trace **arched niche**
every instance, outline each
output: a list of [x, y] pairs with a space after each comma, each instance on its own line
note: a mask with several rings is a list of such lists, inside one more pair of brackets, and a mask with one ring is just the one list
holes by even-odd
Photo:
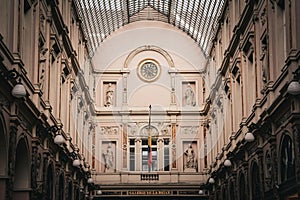
[[17, 144], [16, 151], [15, 174], [14, 179], [14, 198], [17, 199], [25, 199], [23, 200], [29, 199], [30, 187], [30, 181], [31, 183], [30, 176], [30, 168], [31, 158], [27, 140], [25, 137], [21, 137]]
[[71, 200], [73, 199], [73, 184], [71, 180], [69, 180], [67, 184], [68, 184], [67, 189], [68, 194], [68, 198], [66, 199]]
[[251, 188], [252, 198], [257, 199], [261, 199], [260, 188], [261, 186], [260, 173], [258, 165], [256, 161], [254, 161], [251, 166], [251, 173], [250, 171], [251, 177]]
[[8, 157], [8, 153], [7, 137], [7, 132], [4, 118], [0, 112], [0, 199], [5, 199], [6, 184], [6, 180], [5, 178], [7, 175]]
[[59, 177], [58, 184], [59, 186], [58, 191], [58, 195], [59, 199], [58, 197], [59, 200], [63, 200], [65, 199], [64, 195], [65, 191], [64, 189], [65, 185], [64, 187], [65, 183], [64, 179], [64, 175], [62, 172]]
[[46, 199], [48, 200], [52, 200], [54, 196], [54, 177], [53, 170], [54, 172], [53, 165], [51, 164], [49, 164], [47, 168], [46, 181]]
[[7, 161], [8, 157], [7, 142], [6, 132], [5, 122], [3, 117], [0, 113], [0, 139], [1, 137], [0, 144], [0, 161], [1, 159], [0, 166], [0, 177], [2, 176], [6, 176], [7, 174]]
[[244, 173], [241, 172], [239, 176], [238, 183], [239, 198], [242, 199], [248, 199], [247, 190], [246, 179]]

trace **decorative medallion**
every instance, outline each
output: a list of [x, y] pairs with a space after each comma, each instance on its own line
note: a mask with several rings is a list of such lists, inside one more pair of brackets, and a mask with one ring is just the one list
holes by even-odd
[[150, 132], [149, 131], [149, 125], [147, 125], [143, 127], [140, 131], [140, 136], [144, 136], [147, 137], [150, 135], [148, 134], [151, 134], [151, 136], [158, 136], [159, 134], [159, 132], [157, 128], [151, 125], [150, 128]]
[[144, 81], [150, 82], [154, 81], [159, 77], [160, 73], [160, 67], [158, 63], [153, 60], [148, 59], [143, 61], [139, 64], [137, 72], [139, 77]]

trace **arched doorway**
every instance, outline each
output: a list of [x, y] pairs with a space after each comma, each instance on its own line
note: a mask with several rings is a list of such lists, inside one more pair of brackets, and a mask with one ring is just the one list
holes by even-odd
[[64, 187], [64, 175], [62, 174], [60, 174], [59, 178], [59, 182], [58, 186], [59, 184], [58, 193], [58, 199], [60, 200], [64, 200], [64, 190], [65, 192]]
[[244, 173], [241, 173], [240, 176], [238, 186], [239, 184], [239, 198], [240, 200], [247, 199], [248, 199], [248, 197], [246, 189], [246, 184], [245, 177]]
[[229, 198], [227, 199], [231, 200], [235, 200], [235, 192], [234, 183], [231, 181], [229, 185]]
[[0, 161], [1, 159], [0, 166], [0, 199], [5, 199], [6, 183], [7, 171], [7, 162], [8, 158], [7, 145], [6, 130], [4, 120], [1, 114], [0, 115], [0, 154]]
[[73, 185], [71, 180], [69, 180], [68, 185], [68, 200], [72, 200], [73, 198]]
[[54, 186], [53, 181], [53, 168], [51, 164], [50, 164], [47, 169], [46, 187], [46, 199], [49, 200], [53, 200], [53, 184]]
[[252, 199], [258, 199], [258, 200], [262, 198], [261, 195], [260, 186], [261, 188], [260, 175], [258, 166], [256, 162], [253, 162], [251, 170], [251, 178], [252, 188], [251, 186], [252, 192]]
[[25, 200], [30, 199], [30, 155], [26, 139], [22, 137], [17, 144], [16, 153], [15, 171], [14, 184], [14, 199], [21, 199]]

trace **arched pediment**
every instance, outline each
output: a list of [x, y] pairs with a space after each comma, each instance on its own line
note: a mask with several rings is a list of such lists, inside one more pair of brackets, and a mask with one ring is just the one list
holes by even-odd
[[151, 45], [146, 45], [137, 48], [130, 53], [127, 57], [125, 61], [124, 66], [125, 69], [128, 68], [128, 65], [133, 58], [135, 56], [141, 52], [146, 51], [153, 51], [157, 52], [163, 56], [167, 61], [169, 66], [173, 68], [174, 68], [174, 63], [171, 57], [168, 52], [159, 47]]

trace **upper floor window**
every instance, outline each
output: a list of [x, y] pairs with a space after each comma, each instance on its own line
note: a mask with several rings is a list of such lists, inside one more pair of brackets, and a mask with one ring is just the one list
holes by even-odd
[[280, 157], [280, 162], [281, 182], [283, 182], [287, 180], [295, 175], [294, 161], [293, 148], [292, 139], [287, 135], [285, 135], [282, 140], [281, 146]]
[[[133, 138], [129, 139], [129, 170], [132, 171], [170, 171], [170, 144], [169, 146], [170, 139], [168, 138], [159, 138], [155, 137], [151, 138], [151, 147], [149, 147], [149, 143], [148, 138], [145, 137], [140, 140], [138, 139]], [[162, 146], [161, 151], [158, 150], [158, 146]], [[138, 162], [139, 159], [142, 162]], [[161, 158], [163, 159], [159, 159], [159, 157]]]
[[[158, 171], [157, 160], [157, 141], [156, 139], [152, 139], [152, 144], [150, 148], [152, 149], [149, 149], [148, 143], [148, 139], [142, 139], [142, 171]], [[151, 161], [149, 160], [150, 158], [151, 160]], [[150, 170], [149, 168], [150, 166]]]

